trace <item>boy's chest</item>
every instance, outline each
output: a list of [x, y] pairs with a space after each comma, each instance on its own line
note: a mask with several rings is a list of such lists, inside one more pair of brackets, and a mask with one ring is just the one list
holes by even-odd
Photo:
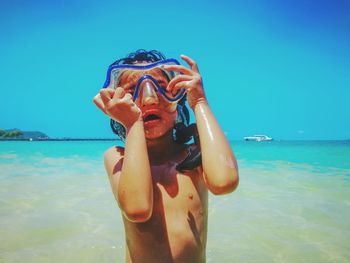
[[[188, 220], [193, 220], [206, 221], [207, 213], [207, 197], [208, 195], [206, 186], [200, 174], [196, 170], [184, 173], [177, 172], [175, 168], [167, 171], [156, 171], [163, 177], [157, 177], [157, 180], [154, 182], [153, 211], [154, 216], [161, 215], [168, 221], [174, 223], [179, 224], [183, 223], [188, 224]], [[156, 172], [153, 169], [152, 172]]]
[[[198, 258], [201, 255], [206, 243], [207, 219], [208, 215], [207, 210], [207, 204], [208, 192], [201, 176], [195, 171], [183, 174], [179, 173], [173, 169], [169, 177], [155, 178], [153, 185], [154, 192], [153, 199], [153, 210], [151, 218], [146, 222], [137, 224], [124, 220], [129, 241], [131, 251], [134, 247], [141, 248], [151, 255], [159, 255], [160, 251], [170, 256], [174, 259], [188, 254]], [[161, 172], [152, 168], [152, 172]]]

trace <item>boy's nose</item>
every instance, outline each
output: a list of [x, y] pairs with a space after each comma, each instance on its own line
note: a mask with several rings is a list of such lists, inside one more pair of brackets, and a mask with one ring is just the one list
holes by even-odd
[[142, 105], [148, 105], [157, 104], [159, 103], [159, 99], [156, 92], [156, 88], [152, 82], [147, 80], [142, 84], [142, 101], [141, 99]]

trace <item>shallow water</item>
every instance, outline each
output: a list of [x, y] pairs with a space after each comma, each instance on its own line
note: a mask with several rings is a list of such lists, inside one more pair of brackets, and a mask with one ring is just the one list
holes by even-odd
[[[235, 193], [222, 196], [210, 196], [208, 241], [207, 248], [207, 262], [350, 262], [350, 142], [231, 142], [238, 160], [240, 173], [240, 184]], [[120, 213], [110, 189], [108, 179], [104, 171], [102, 159], [103, 152], [114, 142], [0, 142], [0, 262], [124, 262], [124, 234]]]

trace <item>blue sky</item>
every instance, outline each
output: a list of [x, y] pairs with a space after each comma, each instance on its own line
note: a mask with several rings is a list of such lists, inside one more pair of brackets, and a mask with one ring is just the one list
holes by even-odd
[[350, 1], [331, 1], [276, 1], [151, 1], [35, 1], [1, 1], [0, 12], [0, 113], [0, 129], [18, 128], [24, 130], [40, 130], [52, 137], [113, 137], [108, 120], [92, 103], [92, 98], [102, 86], [108, 64], [140, 48], [161, 50], [167, 57], [179, 58], [180, 54], [189, 55], [197, 61], [204, 81], [205, 90], [212, 109], [230, 139], [241, 139], [244, 135], [267, 134], [277, 139], [350, 139]]

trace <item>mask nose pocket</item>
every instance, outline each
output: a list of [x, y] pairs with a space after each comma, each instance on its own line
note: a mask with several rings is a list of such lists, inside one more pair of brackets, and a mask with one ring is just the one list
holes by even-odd
[[157, 89], [155, 85], [151, 80], [147, 79], [140, 84], [142, 99], [141, 97], [142, 104], [146, 105], [149, 104], [159, 103], [158, 95], [157, 94], [156, 89]]

